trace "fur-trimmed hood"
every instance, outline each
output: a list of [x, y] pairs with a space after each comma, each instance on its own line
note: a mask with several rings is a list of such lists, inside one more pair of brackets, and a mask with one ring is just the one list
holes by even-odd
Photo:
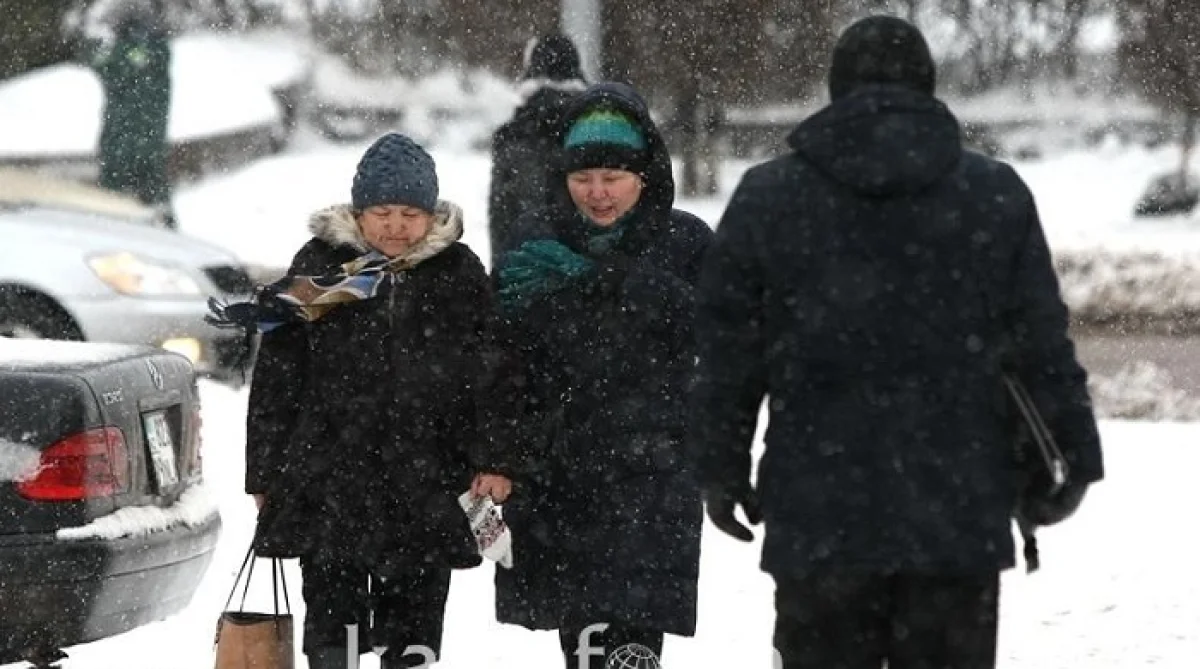
[[[428, 234], [401, 256], [406, 265], [413, 266], [438, 254], [459, 240], [463, 233], [463, 214], [460, 206], [445, 200], [439, 200], [434, 210], [434, 220]], [[309, 219], [309, 231], [317, 238], [334, 246], [348, 246], [362, 253], [367, 253], [373, 250], [365, 238], [350, 204], [339, 204], [315, 212]]]

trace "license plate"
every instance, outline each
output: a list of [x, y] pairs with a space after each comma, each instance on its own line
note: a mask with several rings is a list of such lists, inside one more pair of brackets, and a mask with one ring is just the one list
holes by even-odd
[[143, 415], [143, 424], [157, 489], [160, 493], [176, 485], [179, 480], [174, 442], [169, 427], [165, 413], [160, 411]]

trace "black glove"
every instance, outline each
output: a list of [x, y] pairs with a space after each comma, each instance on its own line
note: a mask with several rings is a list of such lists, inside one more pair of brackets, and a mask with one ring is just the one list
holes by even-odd
[[758, 498], [755, 492], [748, 486], [735, 490], [720, 488], [710, 489], [705, 495], [707, 514], [714, 525], [729, 536], [744, 542], [751, 542], [754, 538], [752, 531], [735, 517], [736, 508], [740, 505], [749, 524], [756, 525], [762, 521], [762, 515]]

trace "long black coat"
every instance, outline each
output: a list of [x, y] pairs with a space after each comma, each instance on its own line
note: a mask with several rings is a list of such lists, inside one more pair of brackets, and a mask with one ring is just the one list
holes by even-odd
[[[478, 258], [457, 240], [462, 228], [457, 209], [439, 204], [439, 223], [424, 243], [438, 252], [383, 287], [378, 297], [340, 306], [314, 323], [281, 327], [264, 335], [251, 386], [247, 427], [246, 492], [267, 494], [267, 506], [261, 515], [258, 541], [288, 551], [338, 550], [358, 557], [363, 566], [380, 575], [415, 564], [437, 567], [471, 567], [481, 562], [467, 520], [455, 498], [468, 489], [473, 473], [506, 471], [478, 426], [485, 411], [481, 397], [492, 300], [487, 276]], [[315, 235], [296, 255], [290, 273], [316, 275], [336, 273], [339, 264], [360, 256], [368, 249], [348, 208], [338, 207], [316, 214], [311, 225]]]
[[760, 402], [769, 395], [769, 427], [758, 479], [765, 519], [764, 570], [792, 575], [827, 566], [872, 570], [991, 570], [1013, 565], [1010, 513], [1014, 505], [1014, 449], [999, 376], [1002, 363], [1011, 365], [1033, 393], [1080, 481], [1099, 480], [1103, 473], [1099, 440], [1085, 379], [1067, 332], [1067, 318], [1032, 195], [1008, 165], [962, 150], [958, 123], [944, 106], [932, 97], [896, 88], [869, 87], [840, 100], [801, 124], [790, 137], [792, 153], [749, 170], [739, 185], [720, 223], [699, 292], [697, 317], [702, 369], [693, 413], [694, 443], [708, 485], [733, 486], [750, 480], [750, 448]]
[[491, 246], [491, 268], [496, 268], [502, 255], [515, 247], [519, 240], [527, 236], [518, 229], [518, 221], [529, 211], [543, 208], [550, 203], [549, 175], [553, 169], [561, 139], [562, 118], [572, 98], [585, 88], [583, 82], [578, 80], [559, 81], [527, 81], [526, 86], [539, 85], [514, 112], [512, 118], [496, 130], [492, 139], [492, 166], [489, 193], [488, 221]]
[[146, 22], [135, 22], [121, 28], [116, 43], [96, 57], [93, 64], [103, 85], [105, 98], [102, 127], [99, 142], [99, 184], [103, 187], [132, 194], [146, 203], [159, 204], [170, 200], [170, 187], [168, 169], [168, 124], [172, 86], [170, 66], [172, 56], [169, 39], [162, 31]]
[[[598, 270], [509, 316], [510, 344], [524, 362], [522, 396], [528, 400], [522, 425], [529, 429], [521, 442], [535, 447], [518, 474], [519, 491], [503, 509], [514, 536], [515, 568], [496, 570], [498, 620], [537, 629], [556, 628], [582, 621], [616, 622], [683, 635], [694, 633], [702, 507], [692, 468], [685, 457], [686, 401], [694, 372], [693, 289], [712, 232], [701, 220], [672, 208], [674, 189], [668, 154], [641, 101], [629, 87], [617, 86], [585, 92], [574, 113], [600, 95], [607, 96], [640, 120], [655, 155], [637, 211], [621, 241], [611, 253], [593, 257]], [[527, 220], [532, 237], [556, 239], [584, 255], [583, 224], [566, 191], [566, 176], [560, 172], [555, 180], [555, 205]]]

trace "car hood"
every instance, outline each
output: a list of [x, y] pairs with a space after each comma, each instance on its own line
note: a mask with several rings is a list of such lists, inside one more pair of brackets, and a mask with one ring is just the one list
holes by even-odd
[[7, 245], [24, 244], [34, 253], [54, 248], [58, 253], [72, 248], [84, 254], [124, 251], [181, 266], [198, 267], [239, 264], [237, 259], [231, 252], [201, 240], [178, 233], [108, 217], [74, 211], [43, 208], [20, 208], [0, 212], [0, 229]]

